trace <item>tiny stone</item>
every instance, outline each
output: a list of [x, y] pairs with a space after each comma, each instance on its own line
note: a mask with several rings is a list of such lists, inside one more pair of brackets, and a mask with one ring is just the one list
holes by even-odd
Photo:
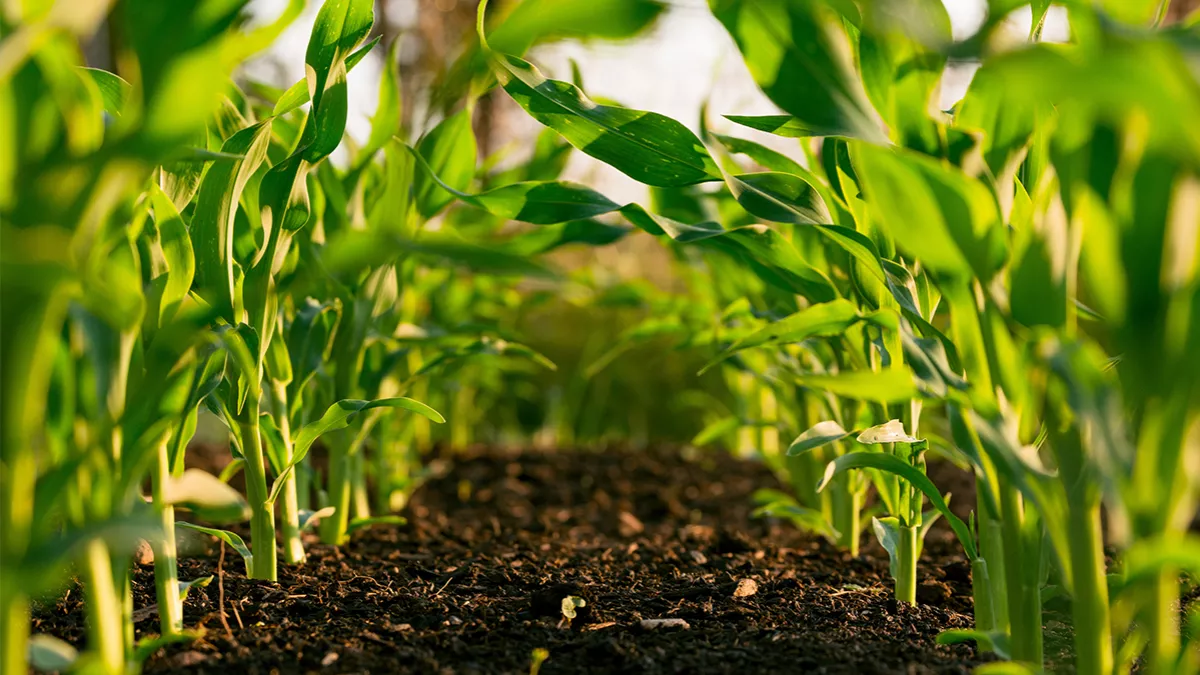
[[152, 565], [154, 561], [154, 556], [153, 551], [149, 543], [144, 540], [139, 540], [134, 556], [134, 562], [139, 565]]
[[447, 621], [448, 624], [454, 626], [460, 625], [463, 623], [462, 619], [456, 616], [452, 615]]
[[706, 556], [701, 552], [697, 550], [692, 550], [688, 552], [693, 561], [698, 565], [705, 565], [708, 561]]
[[678, 618], [668, 618], [666, 619], [645, 619], [640, 622], [640, 627], [645, 630], [672, 629], [686, 630], [691, 628], [686, 620]]
[[742, 578], [738, 583], [733, 593], [733, 597], [738, 598], [743, 598], [755, 595], [758, 591], [758, 585], [755, 580], [747, 578]]
[[198, 665], [206, 661], [208, 657], [202, 653], [194, 650], [190, 650], [178, 654], [171, 658], [171, 663], [174, 668], [185, 668]]
[[622, 537], [630, 537], [642, 533], [645, 528], [644, 524], [633, 514], [627, 511], [622, 511], [619, 515], [619, 530]]
[[335, 663], [338, 660], [339, 656], [336, 652], [331, 651], [325, 655], [320, 664], [324, 667], [328, 667]]

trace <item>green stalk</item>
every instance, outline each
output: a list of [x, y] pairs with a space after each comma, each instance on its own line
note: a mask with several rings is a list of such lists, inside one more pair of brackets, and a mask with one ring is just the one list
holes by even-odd
[[971, 561], [974, 621], [976, 630], [990, 632], [998, 629], [995, 617], [995, 607], [990, 576], [987, 562], [982, 556]]
[[244, 414], [239, 421], [244, 445], [242, 449], [246, 462], [244, 467], [248, 500], [252, 510], [251, 527], [253, 561], [247, 575], [251, 578], [268, 580], [273, 582], [277, 580], [277, 560], [273, 503], [269, 503], [259, 420], [260, 404], [258, 397], [252, 394], [246, 402]]
[[352, 500], [352, 513], [354, 518], [369, 518], [371, 514], [368, 486], [366, 480], [366, 462], [364, 454], [361, 450], [352, 455], [351, 474]]
[[330, 440], [329, 447], [330, 451], [327, 486], [329, 500], [328, 504], [334, 506], [336, 510], [332, 516], [322, 519], [319, 526], [321, 541], [332, 546], [345, 544], [351, 498], [351, 482], [350, 477], [352, 460], [349, 449], [344, 442], [345, 436], [344, 432], [325, 436]]
[[918, 526], [903, 525], [899, 529], [900, 536], [898, 545], [895, 584], [895, 592], [897, 601], [916, 606], [916, 577], [919, 548], [918, 543]]
[[[977, 478], [977, 500], [979, 551], [981, 556], [986, 563], [990, 587], [986, 594], [991, 598], [994, 626], [996, 630], [1008, 633], [1010, 620], [1007, 595], [1005, 555], [1002, 524], [995, 514], [990, 513], [991, 509], [986, 499], [981, 496], [987, 487], [981, 478]], [[973, 585], [978, 585], [979, 580], [973, 579]]]
[[28, 643], [30, 632], [30, 605], [28, 597], [12, 587], [12, 583], [6, 580], [0, 583], [0, 620], [3, 624], [0, 628], [0, 670], [6, 673], [25, 673], [29, 671], [28, 656]]
[[1037, 581], [1041, 560], [1040, 531], [1036, 542], [1026, 535], [1026, 517], [1020, 495], [1012, 486], [1002, 485], [1000, 490], [1002, 518], [1002, 535], [1004, 544], [1007, 599], [1010, 623], [1011, 651], [1013, 660], [1033, 664], [1040, 668], [1043, 663], [1043, 649], [1040, 590]]
[[181, 633], [183, 627], [182, 604], [179, 595], [176, 546], [173, 505], [166, 503], [166, 487], [171, 477], [168, 450], [169, 436], [159, 444], [152, 473], [152, 497], [160, 518], [162, 529], [162, 541], [153, 544], [156, 593], [161, 632], [163, 636]]
[[[280, 497], [281, 501], [280, 506], [281, 531], [285, 562], [289, 564], [303, 564], [306, 560], [306, 554], [304, 549], [299, 526], [299, 505], [297, 485], [297, 471], [293, 470], [286, 476]], [[277, 382], [273, 386], [273, 396], [276, 407], [276, 421], [283, 443], [285, 462], [291, 462], [293, 455], [293, 449], [288, 411], [286, 384]]]
[[1178, 570], [1173, 568], [1164, 568], [1154, 577], [1148, 581], [1145, 590], [1139, 589], [1140, 595], [1138, 605], [1147, 609], [1143, 619], [1146, 624], [1149, 637], [1144, 658], [1147, 673], [1169, 673], [1174, 669], [1180, 650], [1180, 640], [1177, 610], [1179, 599], [1179, 581]]
[[833, 479], [837, 481], [841, 480], [841, 485], [832, 485], [834, 489], [827, 491], [832, 494], [833, 524], [839, 534], [838, 545], [846, 549], [852, 556], [857, 557], [860, 551], [861, 529], [861, 512], [863, 504], [863, 494], [861, 490], [855, 490], [849, 474], [844, 474]]
[[[1112, 636], [1109, 615], [1109, 602], [1103, 555], [1100, 514], [1100, 504], [1087, 506], [1073, 506], [1068, 509], [1068, 533], [1073, 582], [1073, 609], [1076, 661], [1076, 672], [1080, 675], [1107, 675], [1113, 671], [1114, 664]], [[1151, 668], [1150, 672], [1166, 672]]]
[[111, 555], [107, 544], [99, 539], [93, 539], [86, 545], [83, 571], [87, 596], [86, 608], [88, 641], [89, 649], [95, 653], [99, 670], [107, 675], [125, 675], [125, 645], [123, 607], [114, 580]]

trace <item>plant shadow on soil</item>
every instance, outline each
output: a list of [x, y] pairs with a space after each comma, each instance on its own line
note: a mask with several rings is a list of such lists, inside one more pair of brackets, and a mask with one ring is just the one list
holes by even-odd
[[[218, 582], [191, 591], [185, 606], [185, 624], [204, 630], [199, 640], [158, 650], [145, 665], [149, 673], [526, 673], [535, 648], [549, 650], [542, 672], [749, 673], [965, 673], [991, 658], [968, 645], [940, 646], [934, 641], [940, 631], [972, 626], [969, 568], [957, 543], [940, 522], [929, 535], [919, 568], [919, 607], [898, 606], [893, 598], [885, 554], [867, 533], [857, 559], [786, 523], [751, 518], [753, 490], [778, 484], [763, 465], [713, 452], [688, 461], [677, 452], [515, 453], [492, 450], [453, 455], [454, 470], [427, 482], [412, 498], [407, 525], [362, 531], [344, 548], [311, 544], [309, 564], [297, 568], [281, 564], [279, 584], [245, 580], [241, 560], [227, 549], [222, 583], [229, 632], [220, 620]], [[75, 588], [35, 613], [33, 630], [83, 643], [82, 594]], [[152, 566], [138, 566], [133, 580], [138, 637], [157, 633]], [[217, 573], [217, 557], [180, 561], [181, 580]], [[571, 594], [588, 602], [569, 626], [561, 615], [561, 600]], [[642, 629], [645, 619], [684, 619], [689, 628]]]

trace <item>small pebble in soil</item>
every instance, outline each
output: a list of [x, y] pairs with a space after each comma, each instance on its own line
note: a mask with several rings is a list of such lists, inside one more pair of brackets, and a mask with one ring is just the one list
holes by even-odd
[[338, 660], [339, 656], [336, 652], [331, 651], [326, 654], [321, 661], [321, 665], [324, 667], [328, 667], [335, 663]]
[[668, 618], [664, 619], [646, 619], [641, 621], [639, 625], [644, 630], [664, 630], [662, 629], [672, 630], [676, 629], [681, 630], [687, 630], [691, 628], [686, 620], [678, 618]]
[[619, 515], [619, 531], [622, 537], [631, 537], [642, 533], [645, 529], [644, 524], [633, 514], [627, 511], [622, 511]]
[[754, 579], [744, 578], [739, 580], [736, 587], [733, 592], [733, 597], [738, 598], [743, 598], [755, 595], [758, 591], [758, 584]]

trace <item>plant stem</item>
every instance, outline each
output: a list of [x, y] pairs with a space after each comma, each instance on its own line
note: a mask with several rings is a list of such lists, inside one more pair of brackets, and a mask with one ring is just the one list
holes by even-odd
[[[1005, 555], [1002, 524], [995, 514], [990, 513], [991, 509], [983, 495], [983, 490], [988, 489], [981, 478], [977, 478], [977, 500], [979, 553], [986, 562], [990, 587], [988, 594], [992, 601], [993, 625], [996, 631], [1008, 633], [1010, 624], [1007, 592]], [[973, 584], [979, 583], [973, 579]]]
[[161, 541], [153, 544], [156, 593], [161, 632], [164, 636], [180, 633], [183, 627], [182, 604], [179, 596], [177, 562], [177, 550], [174, 525], [174, 507], [166, 502], [166, 487], [171, 477], [168, 450], [169, 436], [159, 444], [151, 477], [153, 502], [160, 516], [160, 521], [163, 531]]
[[1002, 515], [1001, 519], [1005, 558], [1006, 586], [1009, 613], [1012, 659], [1031, 664], [1041, 668], [1043, 661], [1043, 649], [1040, 592], [1036, 579], [1041, 563], [1040, 535], [1035, 543], [1025, 532], [1026, 516], [1020, 496], [1016, 489], [1010, 485], [1002, 485], [1000, 490]]
[[125, 675], [125, 646], [122, 604], [114, 580], [110, 552], [105, 542], [99, 539], [93, 539], [86, 545], [84, 571], [87, 599], [86, 606], [88, 641], [89, 649], [95, 653], [100, 672], [110, 675]]
[[369, 518], [371, 513], [368, 486], [366, 480], [366, 460], [364, 454], [361, 450], [352, 455], [352, 462], [351, 466], [352, 474], [351, 479], [352, 493], [352, 513], [354, 518]]
[[319, 528], [322, 543], [333, 545], [341, 545], [345, 543], [351, 497], [350, 475], [352, 460], [349, 450], [345, 443], [345, 433], [335, 435], [331, 434], [326, 437], [332, 441], [329, 445], [330, 450], [327, 486], [329, 502], [336, 510], [332, 516], [322, 519]]
[[861, 529], [861, 513], [863, 497], [862, 491], [855, 489], [851, 482], [851, 476], [844, 474], [835, 478], [835, 481], [842, 481], [832, 489], [833, 526], [839, 533], [838, 545], [848, 550], [851, 556], [857, 557], [860, 551]]
[[1179, 599], [1179, 582], [1178, 570], [1173, 568], [1164, 568], [1155, 577], [1148, 581], [1148, 587], [1144, 592], [1145, 601], [1139, 603], [1147, 613], [1143, 619], [1147, 626], [1149, 638], [1145, 655], [1146, 673], [1170, 673], [1176, 663], [1180, 648], [1180, 638], [1176, 606]]
[[248, 500], [251, 507], [251, 528], [253, 559], [248, 575], [252, 578], [277, 581], [277, 560], [273, 503], [268, 503], [269, 492], [267, 487], [259, 420], [260, 401], [252, 394], [245, 403], [245, 410], [240, 422], [242, 438], [245, 446], [242, 450], [246, 460], [245, 473]]
[[900, 536], [897, 553], [898, 561], [895, 583], [896, 600], [916, 606], [916, 578], [918, 554], [918, 526], [903, 525], [899, 528]]
[[990, 576], [986, 559], [980, 557], [972, 560], [972, 580], [973, 602], [975, 629], [980, 631], [989, 632], [997, 630]]
[[[1109, 602], [1103, 555], [1100, 514], [1100, 504], [1071, 505], [1068, 510], [1068, 533], [1073, 582], [1073, 611], [1076, 658], [1076, 672], [1080, 675], [1107, 675], [1113, 671], [1113, 649], [1109, 610]], [[1161, 672], [1153, 669], [1149, 672]]]
[[6, 673], [25, 673], [29, 671], [28, 658], [28, 642], [30, 631], [30, 607], [28, 597], [14, 589], [11, 582], [0, 582], [0, 620], [3, 624], [0, 628], [0, 670]]
[[[280, 513], [284, 555], [285, 561], [289, 564], [302, 564], [307, 561], [299, 526], [299, 508], [297, 484], [297, 471], [293, 470], [286, 476], [281, 495]], [[284, 446], [284, 460], [289, 463], [293, 457], [293, 449], [288, 412], [286, 383], [274, 382], [273, 387], [273, 396], [276, 407], [276, 420]]]

